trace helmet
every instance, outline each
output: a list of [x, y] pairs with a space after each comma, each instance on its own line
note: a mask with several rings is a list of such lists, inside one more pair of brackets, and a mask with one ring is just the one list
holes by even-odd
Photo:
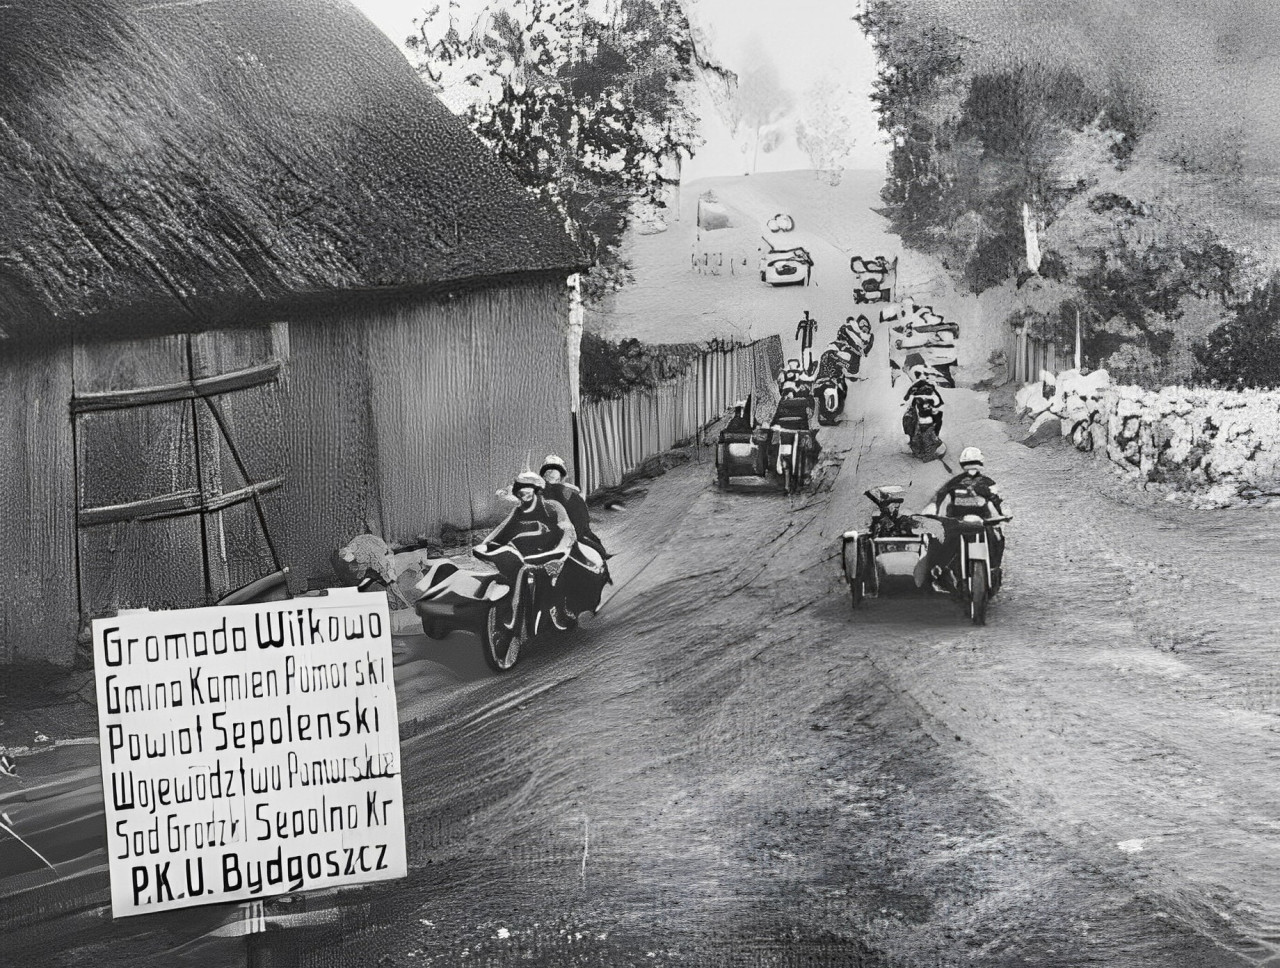
[[959, 456], [958, 462], [962, 467], [971, 464], [982, 466], [984, 462], [983, 456], [979, 448], [971, 446], [963, 449]]
[[536, 474], [530, 471], [526, 471], [517, 475], [514, 480], [512, 487], [512, 495], [516, 494], [521, 488], [527, 487], [531, 487], [540, 493], [545, 487], [545, 483], [540, 474]]
[[869, 318], [864, 315], [860, 315], [857, 320], [859, 328], [864, 331], [870, 331], [872, 327]]
[[562, 458], [554, 454], [549, 454], [544, 460], [539, 472], [540, 475], [545, 474], [548, 469], [557, 469], [561, 472], [562, 476], [568, 477], [567, 466]]

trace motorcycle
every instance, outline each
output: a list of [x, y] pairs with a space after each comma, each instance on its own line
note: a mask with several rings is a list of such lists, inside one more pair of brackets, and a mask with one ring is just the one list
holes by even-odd
[[836, 422], [836, 418], [843, 412], [847, 391], [844, 380], [831, 377], [818, 379], [814, 386], [818, 408], [817, 416], [820, 424], [827, 425], [832, 425]]
[[911, 453], [916, 457], [926, 462], [942, 457], [946, 452], [946, 445], [939, 439], [937, 427], [942, 410], [926, 397], [916, 396], [911, 399], [908, 411], [904, 418], [904, 431], [908, 433]]
[[[575, 628], [581, 613], [597, 610], [603, 587], [611, 582], [607, 566], [598, 551], [576, 542], [568, 555], [556, 550], [526, 554], [510, 544], [492, 548], [478, 546], [472, 550], [476, 559], [493, 567], [493, 571], [464, 569], [449, 559], [431, 561], [416, 587], [421, 594], [415, 605], [427, 636], [439, 640], [454, 631], [469, 631], [479, 636], [485, 661], [495, 672], [509, 671], [516, 663], [523, 647], [549, 627], [563, 632]], [[557, 560], [563, 563], [558, 576], [552, 576], [546, 567]]]
[[778, 384], [779, 398], [784, 399], [802, 397], [811, 397], [813, 393], [813, 376], [802, 369], [799, 360], [788, 360], [786, 365], [778, 377]]
[[944, 321], [941, 317], [936, 317], [937, 322], [917, 322], [918, 317], [910, 317], [905, 323], [890, 327], [892, 332], [910, 340], [921, 334], [937, 336], [947, 336], [954, 339], [959, 337], [959, 324]]
[[834, 424], [836, 419], [843, 411], [847, 395], [847, 380], [857, 372], [857, 357], [848, 351], [833, 346], [822, 354], [813, 386], [813, 391], [817, 401], [819, 422], [826, 425]]
[[945, 542], [958, 533], [960, 540], [959, 551], [953, 563], [943, 566], [953, 596], [967, 604], [970, 617], [974, 625], [985, 625], [987, 605], [991, 597], [998, 592], [1001, 584], [1000, 575], [994, 572], [991, 562], [990, 532], [1001, 524], [1013, 519], [1011, 515], [982, 516], [977, 514], [966, 514], [961, 517], [946, 517], [930, 513], [921, 513], [918, 517], [937, 521], [943, 525]]

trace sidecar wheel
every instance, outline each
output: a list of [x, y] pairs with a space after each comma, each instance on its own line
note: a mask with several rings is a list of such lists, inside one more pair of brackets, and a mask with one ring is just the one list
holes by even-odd
[[524, 622], [518, 620], [514, 630], [508, 630], [502, 624], [499, 608], [495, 606], [488, 609], [481, 632], [482, 651], [487, 664], [496, 672], [505, 672], [513, 668], [517, 661], [525, 636]]
[[878, 566], [872, 549], [873, 545], [870, 537], [864, 536], [860, 550], [860, 564], [865, 570], [861, 573], [865, 575], [864, 586], [866, 593], [878, 596], [880, 589]]
[[869, 567], [874, 567], [874, 564], [869, 562], [863, 542], [858, 540], [856, 550], [855, 578], [851, 583], [851, 607], [857, 609], [864, 599], [868, 585], [867, 576]]

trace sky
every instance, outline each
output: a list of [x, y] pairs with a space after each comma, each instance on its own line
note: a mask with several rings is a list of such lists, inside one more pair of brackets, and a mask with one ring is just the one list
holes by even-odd
[[[875, 72], [872, 50], [851, 18], [856, 9], [855, 0], [685, 0], [686, 13], [700, 26], [711, 46], [710, 54], [727, 68], [741, 72], [750, 68], [749, 51], [755, 41], [770, 52], [784, 85], [798, 97], [816, 80], [829, 71], [847, 79], [855, 94], [854, 127], [855, 148], [848, 167], [883, 170], [887, 154], [868, 99]], [[743, 173], [750, 166], [719, 120], [708, 116], [702, 133], [707, 142], [684, 168], [686, 179]], [[443, 8], [449, 0], [353, 0], [354, 4], [398, 45], [413, 31], [413, 20], [438, 1]], [[784, 145], [777, 153], [758, 157], [759, 171], [807, 168], [809, 160], [793, 145]], [[483, 6], [483, 0], [464, 0], [467, 10]]]

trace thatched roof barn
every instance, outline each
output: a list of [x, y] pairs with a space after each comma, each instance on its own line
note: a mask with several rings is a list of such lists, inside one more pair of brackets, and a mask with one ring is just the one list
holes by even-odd
[[585, 263], [554, 214], [541, 207], [420, 81], [394, 45], [345, 0], [14, 0], [0, 7], [0, 391], [12, 417], [0, 430], [0, 544], [8, 552], [0, 569], [0, 661], [35, 657], [68, 662], [83, 618], [122, 607], [201, 605], [283, 562], [300, 582], [323, 583], [332, 550], [366, 528], [395, 541], [489, 516], [493, 491], [531, 451], [568, 450], [567, 277]]

